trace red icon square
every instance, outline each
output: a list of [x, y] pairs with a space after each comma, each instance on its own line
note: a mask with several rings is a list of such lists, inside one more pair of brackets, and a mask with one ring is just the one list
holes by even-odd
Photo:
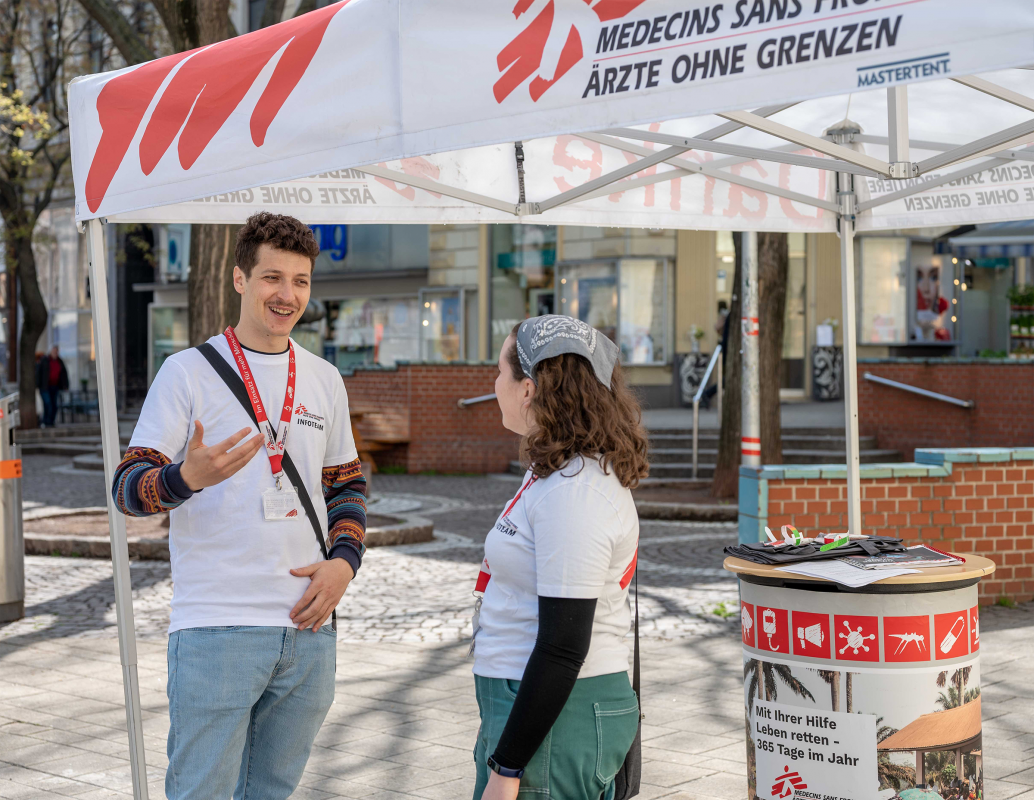
[[879, 662], [879, 628], [878, 617], [874, 616], [834, 615], [834, 642], [835, 658], [841, 660]]
[[750, 647], [755, 647], [756, 634], [755, 613], [755, 608], [753, 604], [745, 603], [741, 603], [741, 636], [743, 644]]
[[934, 638], [936, 659], [940, 660], [960, 657], [968, 654], [969, 631], [967, 623], [968, 615], [967, 610], [950, 613], [934, 615]]
[[883, 637], [884, 658], [885, 662], [904, 662], [927, 661], [931, 659], [930, 625], [928, 616], [883, 617], [884, 632]]
[[789, 654], [789, 633], [788, 612], [783, 609], [776, 609], [757, 606], [756, 611], [756, 620], [761, 624], [756, 634], [758, 648], [767, 651]]
[[970, 646], [970, 652], [976, 653], [979, 649], [979, 606], [975, 606], [970, 611], [970, 625], [969, 625], [971, 645]]
[[794, 655], [830, 659], [829, 615], [811, 612], [793, 611], [792, 615], [793, 629], [792, 644]]

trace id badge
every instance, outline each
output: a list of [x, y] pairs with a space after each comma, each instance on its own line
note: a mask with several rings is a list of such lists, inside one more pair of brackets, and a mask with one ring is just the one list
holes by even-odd
[[301, 516], [302, 512], [298, 494], [294, 487], [288, 486], [282, 489], [271, 488], [262, 492], [263, 511], [265, 520], [270, 521], [289, 519], [293, 519]]

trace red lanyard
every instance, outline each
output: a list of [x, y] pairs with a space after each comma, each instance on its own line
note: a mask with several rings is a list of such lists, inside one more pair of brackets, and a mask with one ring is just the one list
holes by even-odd
[[289, 367], [287, 385], [278, 429], [274, 431], [268, 418], [242, 348], [232, 327], [228, 326], [224, 333], [246, 387], [260, 430], [264, 434], [265, 446], [273, 474], [279, 489], [281, 476], [283, 475], [282, 461], [286, 445], [286, 441], [292, 418], [296, 371], [293, 344], [289, 342]]
[[525, 483], [503, 513], [504, 517], [508, 515], [512, 510], [523, 494], [525, 490], [529, 488], [538, 478], [538, 476], [533, 474], [531, 478]]
[[[486, 559], [484, 559], [476, 583], [474, 592], [484, 592], [491, 577], [490, 568]], [[532, 477], [525, 483], [511, 502], [504, 511], [502, 516], [506, 517], [512, 510], [525, 491], [538, 479], [538, 475], [532, 475]]]

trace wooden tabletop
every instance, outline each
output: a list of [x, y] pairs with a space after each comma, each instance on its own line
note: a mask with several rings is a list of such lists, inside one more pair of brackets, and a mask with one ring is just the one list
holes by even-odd
[[[970, 554], [953, 554], [965, 559], [965, 564], [952, 566], [920, 568], [919, 572], [882, 579], [879, 584], [920, 584], [977, 579], [995, 572], [996, 564], [988, 558]], [[803, 575], [776, 571], [778, 567], [789, 566], [784, 564], [768, 565], [759, 564], [735, 557], [727, 557], [723, 565], [725, 569], [738, 575], [748, 575], [762, 578], [825, 581], [826, 579]]]

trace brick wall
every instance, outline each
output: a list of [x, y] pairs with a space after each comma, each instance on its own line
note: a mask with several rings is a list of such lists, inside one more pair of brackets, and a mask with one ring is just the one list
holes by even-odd
[[[1017, 444], [1034, 444], [1034, 362], [1013, 360], [892, 359], [886, 360], [858, 361], [859, 426], [861, 435], [876, 436], [879, 447], [898, 450], [907, 456], [918, 448], [971, 447], [1008, 447]], [[968, 409], [878, 384], [863, 378], [865, 372], [960, 399], [975, 401], [975, 407]]]
[[433, 470], [446, 473], [467, 472], [485, 473], [506, 471], [511, 460], [517, 457], [517, 437], [503, 428], [497, 403], [490, 401], [461, 409], [456, 405], [459, 399], [492, 394], [498, 369], [494, 364], [401, 364], [396, 368], [359, 369], [344, 378], [351, 408], [374, 411], [389, 410], [401, 414], [408, 428], [409, 443], [386, 453], [375, 453], [378, 463], [397, 464], [413, 473]]
[[[965, 449], [917, 450], [915, 464], [862, 465], [861, 479], [863, 532], [900, 537], [910, 543], [924, 543], [953, 552], [978, 554], [994, 560], [998, 569], [979, 585], [981, 601], [987, 603], [1003, 596], [1022, 602], [1034, 599], [1034, 449]], [[847, 530], [845, 466], [741, 467], [740, 496], [740, 541], [761, 541], [765, 524], [774, 530], [789, 523], [806, 533]]]

